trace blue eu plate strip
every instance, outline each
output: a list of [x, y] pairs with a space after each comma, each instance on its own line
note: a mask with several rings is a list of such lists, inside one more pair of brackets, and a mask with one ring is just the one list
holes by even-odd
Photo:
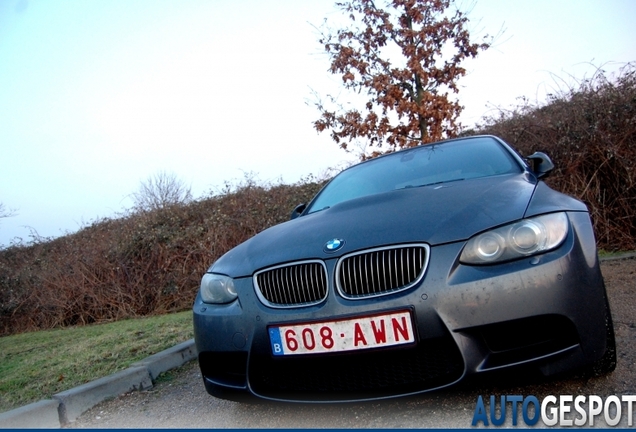
[[273, 355], [280, 356], [284, 355], [282, 342], [280, 333], [279, 328], [275, 327], [269, 329], [270, 341]]

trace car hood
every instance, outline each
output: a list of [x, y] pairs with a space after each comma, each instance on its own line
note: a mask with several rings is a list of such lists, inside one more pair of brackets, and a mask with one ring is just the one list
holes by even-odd
[[[464, 240], [481, 231], [522, 218], [530, 204], [537, 183], [533, 176], [525, 173], [465, 180], [398, 190], [351, 200], [320, 211], [303, 216], [267, 229], [226, 253], [208, 270], [234, 277], [250, 276], [259, 269], [286, 262], [310, 259], [327, 259], [340, 256], [356, 250], [392, 244], [425, 242], [432, 246], [440, 244]], [[328, 253], [323, 250], [326, 242], [335, 238], [344, 240], [344, 246], [335, 253]], [[554, 192], [546, 186], [544, 194]]]

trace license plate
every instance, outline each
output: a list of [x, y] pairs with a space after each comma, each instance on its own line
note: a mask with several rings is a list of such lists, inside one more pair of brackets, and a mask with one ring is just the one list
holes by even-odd
[[410, 311], [397, 311], [376, 315], [301, 324], [273, 326], [268, 328], [272, 352], [276, 356], [341, 352], [408, 344], [415, 343], [415, 338]]

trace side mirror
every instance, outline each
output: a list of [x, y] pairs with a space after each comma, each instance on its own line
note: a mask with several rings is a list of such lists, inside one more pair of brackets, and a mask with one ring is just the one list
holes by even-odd
[[553, 163], [549, 157], [545, 153], [541, 152], [537, 152], [525, 158], [530, 162], [532, 170], [538, 178], [543, 178], [548, 176], [555, 167]]
[[302, 213], [306, 208], [306, 203], [302, 203], [302, 204], [297, 205], [292, 212], [290, 216], [290, 219], [294, 219], [300, 216]]

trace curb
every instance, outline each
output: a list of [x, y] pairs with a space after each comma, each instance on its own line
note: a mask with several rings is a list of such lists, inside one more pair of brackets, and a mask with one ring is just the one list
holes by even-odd
[[180, 366], [187, 362], [196, 358], [197, 354], [193, 339], [190, 340], [158, 353], [150, 356], [143, 360], [132, 364], [130, 367], [144, 367], [148, 372], [153, 381], [163, 372]]
[[42, 400], [13, 410], [6, 412], [0, 414], [0, 427], [9, 429], [30, 428], [60, 428], [61, 426], [58, 413], [59, 401], [55, 400]]
[[636, 252], [627, 252], [625, 253], [618, 254], [610, 256], [600, 257], [599, 256], [599, 261], [603, 262], [604, 261], [612, 261], [619, 260], [636, 258]]
[[198, 357], [193, 339], [191, 339], [133, 364], [127, 369], [68, 390], [53, 395], [53, 399], [42, 400], [4, 413], [0, 413], [0, 428], [59, 428], [74, 421], [83, 413], [104, 400], [135, 390], [144, 390], [152, 387], [154, 381], [161, 373], [180, 366]]
[[58, 414], [59, 412], [59, 423], [63, 425], [74, 421], [84, 412], [97, 404], [110, 397], [136, 390], [141, 390], [150, 388], [154, 385], [147, 369], [140, 367], [131, 367], [129, 368], [108, 376], [53, 395], [53, 399], [59, 401]]

